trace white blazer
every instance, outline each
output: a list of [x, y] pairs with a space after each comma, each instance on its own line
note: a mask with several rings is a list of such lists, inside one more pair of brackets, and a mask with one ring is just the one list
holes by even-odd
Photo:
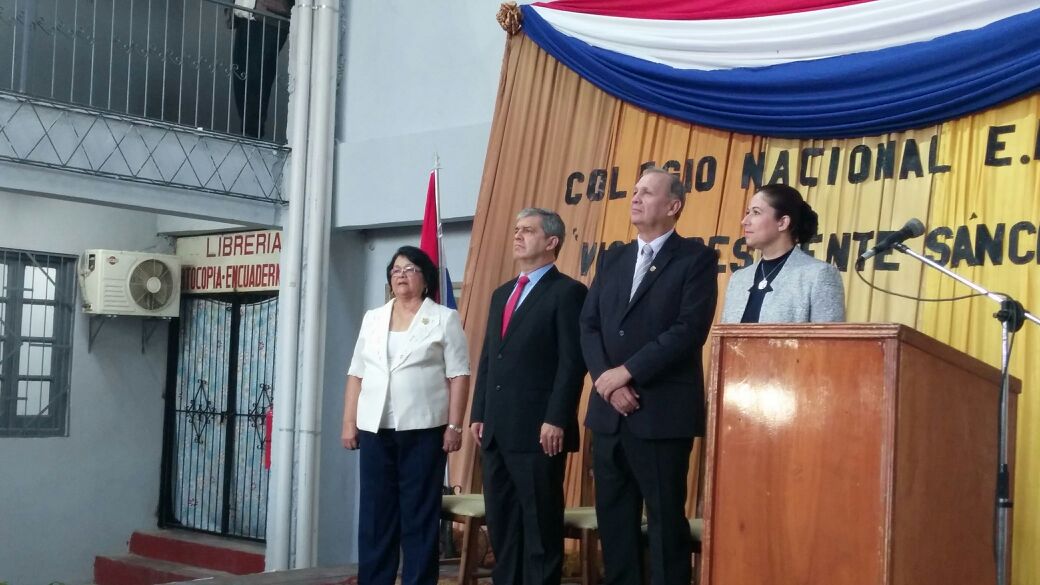
[[427, 299], [423, 301], [408, 330], [405, 343], [396, 355], [388, 355], [388, 335], [394, 299], [381, 307], [365, 312], [348, 373], [362, 380], [357, 416], [357, 426], [361, 430], [377, 433], [386, 401], [390, 399], [398, 430], [410, 430], [432, 428], [448, 424], [449, 391], [447, 379], [470, 374], [469, 357], [466, 341], [458, 312]]

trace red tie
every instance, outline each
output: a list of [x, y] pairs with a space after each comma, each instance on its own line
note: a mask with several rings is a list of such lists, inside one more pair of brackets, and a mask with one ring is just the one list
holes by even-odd
[[516, 287], [508, 300], [503, 313], [501, 335], [504, 338], [510, 321], [520, 297], [526, 285], [529, 281], [528, 275], [520, 275]]

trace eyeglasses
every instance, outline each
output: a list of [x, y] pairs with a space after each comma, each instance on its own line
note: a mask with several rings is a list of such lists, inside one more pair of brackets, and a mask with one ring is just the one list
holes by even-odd
[[421, 269], [414, 265], [410, 265], [402, 267], [395, 267], [389, 272], [393, 276], [397, 276], [402, 275], [409, 276], [421, 273]]

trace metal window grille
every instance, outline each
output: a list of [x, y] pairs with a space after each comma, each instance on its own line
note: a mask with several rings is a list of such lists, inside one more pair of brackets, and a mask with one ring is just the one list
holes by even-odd
[[76, 300], [75, 275], [76, 257], [70, 256], [0, 248], [0, 436], [66, 436], [67, 430], [73, 327]]
[[289, 37], [289, 16], [235, 7], [232, 0], [0, 0], [0, 90], [67, 104], [178, 124], [198, 129], [284, 144], [288, 102], [288, 51], [283, 50]]

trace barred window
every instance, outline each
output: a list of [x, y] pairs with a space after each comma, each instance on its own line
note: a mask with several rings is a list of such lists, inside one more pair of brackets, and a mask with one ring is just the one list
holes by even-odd
[[63, 436], [67, 435], [68, 397], [70, 382], [72, 338], [76, 296], [75, 279], [76, 257], [0, 248], [0, 436]]

